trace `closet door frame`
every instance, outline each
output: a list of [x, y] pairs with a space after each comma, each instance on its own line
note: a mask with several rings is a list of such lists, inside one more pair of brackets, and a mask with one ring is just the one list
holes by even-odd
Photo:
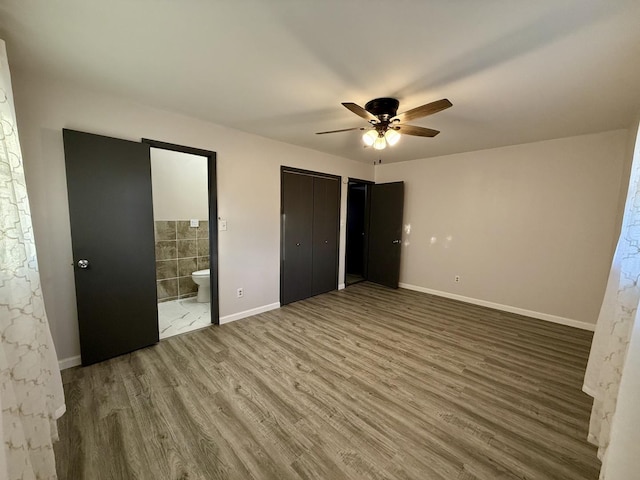
[[282, 187], [283, 183], [282, 181], [284, 173], [289, 173], [330, 179], [338, 181], [339, 188], [338, 191], [338, 218], [336, 264], [336, 285], [339, 285], [340, 242], [341, 220], [342, 190], [342, 177], [338, 175], [329, 174], [291, 167], [282, 165], [280, 179], [281, 179], [280, 190], [280, 256], [280, 304], [284, 305], [283, 301], [284, 283], [284, 260], [285, 256], [284, 229], [284, 192]]
[[[367, 281], [368, 273], [368, 264], [369, 232], [370, 214], [371, 192], [372, 186], [376, 184], [374, 181], [358, 179], [349, 176], [347, 184], [347, 202], [345, 228], [345, 264], [343, 282], [346, 287], [360, 282]], [[364, 235], [363, 250], [361, 253], [363, 265], [363, 280], [347, 285], [349, 246], [350, 239], [349, 232], [349, 205], [351, 192], [350, 187], [351, 183], [357, 183], [365, 185], [365, 205], [363, 214], [364, 216]]]

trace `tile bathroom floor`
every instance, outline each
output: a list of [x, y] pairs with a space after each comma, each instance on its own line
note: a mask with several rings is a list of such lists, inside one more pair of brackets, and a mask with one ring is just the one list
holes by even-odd
[[159, 303], [158, 306], [158, 312], [160, 339], [165, 338], [199, 329], [211, 325], [210, 303], [198, 303], [195, 296], [188, 298]]

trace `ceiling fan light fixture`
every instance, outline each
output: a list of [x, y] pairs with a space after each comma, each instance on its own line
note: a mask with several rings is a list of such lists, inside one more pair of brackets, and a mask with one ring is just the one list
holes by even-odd
[[370, 130], [369, 130], [363, 134], [362, 138], [365, 145], [369, 146], [373, 146], [375, 141], [379, 137], [378, 132], [374, 129]]
[[351, 102], [343, 102], [342, 105], [353, 113], [369, 122], [368, 128], [358, 127], [319, 132], [315, 134], [329, 134], [356, 130], [365, 131], [361, 138], [366, 146], [371, 146], [377, 150], [382, 150], [389, 146], [393, 146], [397, 144], [402, 136], [406, 135], [422, 137], [434, 137], [440, 133], [438, 130], [406, 124], [405, 121], [421, 118], [445, 110], [453, 105], [447, 98], [425, 104], [402, 113], [397, 114], [399, 103], [396, 98], [374, 98], [365, 104], [365, 108]]
[[373, 144], [373, 148], [377, 150], [381, 150], [386, 148], [387, 143], [385, 139], [384, 135], [380, 134], [376, 139]]
[[390, 145], [388, 146], [393, 146], [397, 144], [401, 137], [400, 133], [397, 131], [393, 129], [388, 129], [384, 135], [387, 143]]

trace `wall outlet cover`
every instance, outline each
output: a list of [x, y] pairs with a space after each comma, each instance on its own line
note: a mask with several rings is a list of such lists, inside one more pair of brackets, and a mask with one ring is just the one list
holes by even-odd
[[197, 219], [190, 219], [190, 227], [199, 227], [199, 220]]

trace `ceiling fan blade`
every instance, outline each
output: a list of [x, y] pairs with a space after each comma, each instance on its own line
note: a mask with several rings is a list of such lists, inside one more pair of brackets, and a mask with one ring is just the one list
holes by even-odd
[[358, 130], [365, 130], [365, 128], [363, 127], [355, 127], [353, 128], [341, 129], [337, 130], [320, 132], [316, 132], [317, 135], [324, 134], [336, 133], [349, 131]]
[[394, 129], [399, 131], [402, 134], [417, 136], [428, 137], [434, 137], [440, 133], [440, 131], [423, 127], [416, 126], [410, 125], [398, 125], [393, 127]]
[[447, 99], [441, 99], [412, 109], [393, 117], [390, 121], [397, 121], [401, 122], [408, 121], [419, 118], [439, 112], [452, 106], [452, 103]]
[[348, 102], [343, 102], [342, 105], [357, 115], [369, 121], [374, 120], [377, 124], [380, 120], [374, 115], [369, 112], [362, 107], [354, 103]]

